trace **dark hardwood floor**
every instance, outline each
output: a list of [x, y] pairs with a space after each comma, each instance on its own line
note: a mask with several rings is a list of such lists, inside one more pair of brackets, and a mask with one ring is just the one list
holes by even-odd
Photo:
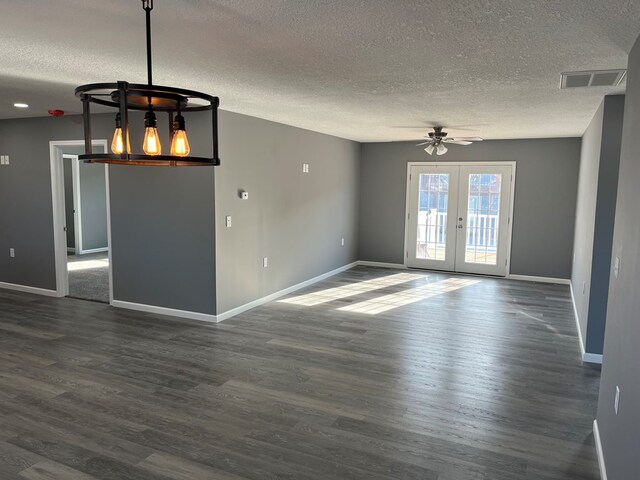
[[139, 313], [74, 299], [56, 299], [0, 290], [0, 480], [176, 479], [200, 480], [283, 479], [558, 480], [599, 478], [592, 430], [598, 391], [599, 369], [581, 364], [568, 287], [433, 273], [359, 267], [299, 292], [216, 325]]

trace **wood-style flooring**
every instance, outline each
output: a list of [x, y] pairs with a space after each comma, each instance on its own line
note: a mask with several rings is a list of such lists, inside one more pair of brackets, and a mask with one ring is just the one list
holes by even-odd
[[178, 479], [183, 480], [367, 479], [466, 480], [595, 480], [599, 477], [592, 430], [598, 391], [599, 370], [582, 364], [568, 287], [446, 274], [359, 267], [216, 325], [116, 309], [102, 304], [72, 299], [54, 299], [0, 289], [0, 480]]

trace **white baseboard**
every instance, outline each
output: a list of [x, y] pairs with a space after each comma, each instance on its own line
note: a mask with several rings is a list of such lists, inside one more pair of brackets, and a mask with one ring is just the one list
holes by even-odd
[[524, 275], [510, 274], [505, 278], [512, 280], [527, 281], [540, 283], [559, 284], [566, 285], [570, 285], [570, 279], [548, 277], [530, 276]]
[[227, 319], [251, 309], [279, 298], [286, 295], [311, 285], [342, 272], [350, 269], [360, 264], [360, 262], [353, 262], [305, 281], [279, 291], [227, 311], [217, 315], [217, 321], [220, 322]]
[[365, 266], [385, 268], [400, 269], [407, 269], [406, 265], [393, 263], [366, 261], [359, 260], [361, 261], [354, 262], [359, 266]]
[[598, 364], [602, 364], [603, 362], [603, 354], [583, 353], [582, 358], [583, 362], [590, 363]]
[[601, 480], [607, 480], [607, 475], [606, 468], [602, 446], [600, 434], [598, 426], [597, 419], [593, 423], [593, 430], [596, 447], [598, 462], [601, 476]]
[[583, 362], [589, 363], [602, 364], [603, 358], [602, 354], [587, 353], [585, 348], [585, 344], [583, 338], [581, 330], [580, 322], [578, 313], [573, 289], [571, 283], [569, 283], [571, 295], [571, 298], [576, 325], [582, 357]]
[[189, 319], [216, 323], [219, 321], [216, 315], [181, 310], [158, 306], [135, 303], [131, 302], [116, 300], [114, 300], [110, 303], [113, 307], [139, 311], [163, 315], [172, 316]]
[[10, 283], [0, 282], [0, 288], [35, 294], [48, 296], [53, 297], [57, 297], [59, 296], [55, 290], [51, 290], [28, 286]]
[[582, 355], [584, 356], [586, 351], [581, 330], [581, 327], [578, 313], [572, 284], [570, 282], [570, 288], [571, 298], [574, 314], [579, 341]]
[[102, 248], [89, 249], [83, 250], [79, 252], [80, 255], [96, 253], [104, 252], [108, 252], [108, 247], [100, 247]]

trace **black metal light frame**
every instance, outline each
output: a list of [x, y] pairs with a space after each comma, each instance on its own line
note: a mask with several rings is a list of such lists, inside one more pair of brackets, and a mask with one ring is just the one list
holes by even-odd
[[[161, 166], [216, 166], [221, 164], [218, 154], [218, 114], [219, 98], [196, 91], [164, 86], [153, 85], [152, 78], [150, 13], [153, 8], [153, 0], [141, 0], [146, 14], [147, 60], [148, 84], [133, 84], [123, 81], [112, 83], [98, 83], [82, 85], [75, 89], [76, 96], [82, 99], [85, 143], [85, 153], [78, 158], [88, 163], [100, 163], [130, 165]], [[211, 111], [212, 119], [212, 157], [204, 157], [165, 155], [153, 155], [128, 153], [126, 146], [121, 154], [93, 153], [90, 108], [91, 103], [119, 109], [122, 132], [123, 147], [129, 144], [129, 110], [140, 111], [166, 112], [168, 116], [170, 141], [173, 137], [174, 115], [200, 111]], [[191, 99], [198, 100], [204, 104], [188, 104]]]

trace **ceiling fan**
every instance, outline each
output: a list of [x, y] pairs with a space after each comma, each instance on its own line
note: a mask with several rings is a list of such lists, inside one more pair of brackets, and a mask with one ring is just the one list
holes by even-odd
[[479, 137], [467, 137], [447, 138], [448, 133], [443, 131], [443, 127], [433, 127], [434, 131], [428, 133], [428, 141], [415, 145], [417, 146], [428, 145], [424, 150], [430, 155], [432, 155], [435, 149], [437, 155], [443, 155], [448, 151], [447, 144], [464, 145], [469, 145], [474, 142], [483, 141], [483, 139]]

